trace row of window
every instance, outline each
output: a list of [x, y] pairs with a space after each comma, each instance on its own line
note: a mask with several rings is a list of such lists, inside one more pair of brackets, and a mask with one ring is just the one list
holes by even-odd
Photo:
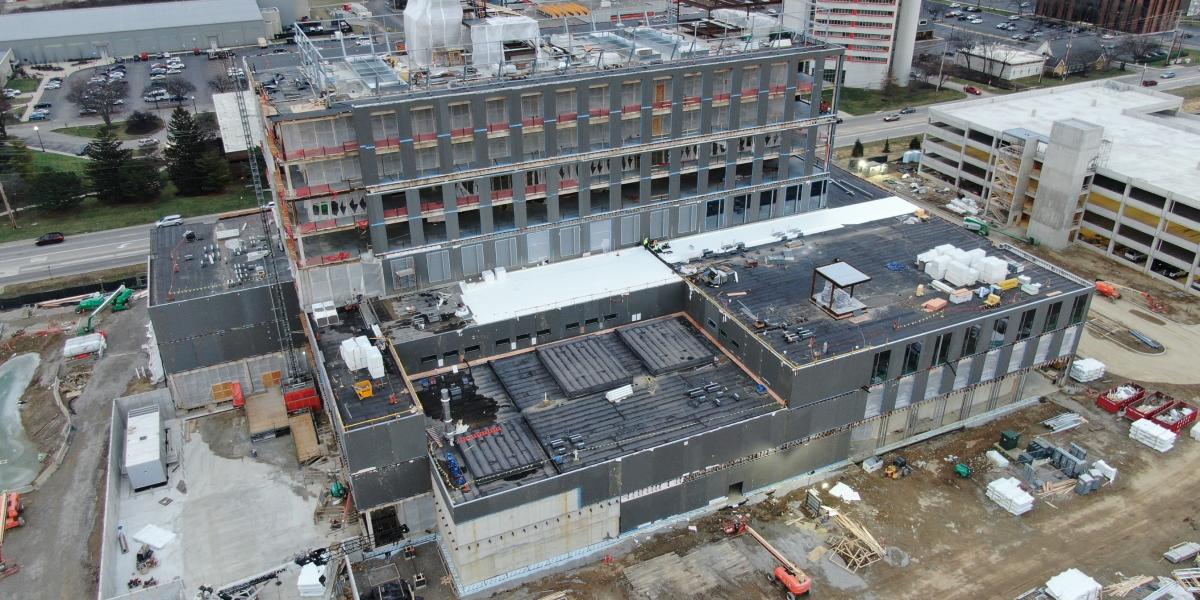
[[[992, 322], [987, 348], [979, 348], [979, 342], [984, 330], [981, 325], [973, 325], [965, 329], [960, 344], [960, 352], [955, 360], [1004, 345], [1007, 334], [1010, 317], [1006, 316]], [[920, 340], [906, 344], [900, 367], [900, 377], [914, 374], [919, 368], [924, 344]], [[950, 363], [954, 332], [946, 332], [934, 338], [931, 367]], [[888, 349], [875, 353], [871, 370], [871, 385], [878, 384], [888, 379], [892, 352]], [[1032, 337], [1037, 308], [1021, 312], [1014, 341], [1022, 341]], [[1041, 332], [1042, 335], [1058, 329], [1063, 305], [1061, 301], [1049, 305]], [[1079, 296], [1074, 299], [1068, 325], [1077, 325], [1083, 321], [1087, 303], [1087, 296]]]

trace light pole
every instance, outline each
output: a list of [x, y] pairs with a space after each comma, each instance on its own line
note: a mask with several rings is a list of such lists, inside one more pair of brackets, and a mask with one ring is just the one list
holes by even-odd
[[35, 125], [33, 128], [38, 138], [42, 153], [46, 151], [41, 137], [40, 132], [39, 126]]
[[196, 99], [194, 95], [193, 96], [192, 94], [191, 99], [193, 106], [193, 113], [195, 114], [198, 112], [196, 104]]

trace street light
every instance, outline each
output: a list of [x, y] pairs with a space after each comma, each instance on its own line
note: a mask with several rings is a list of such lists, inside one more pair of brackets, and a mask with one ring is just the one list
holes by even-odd
[[196, 105], [196, 97], [192, 94], [191, 99], [193, 106], [193, 112], [194, 114], [198, 112]]
[[33, 128], [38, 138], [42, 153], [46, 151], [41, 137], [40, 132], [39, 126], [35, 125]]

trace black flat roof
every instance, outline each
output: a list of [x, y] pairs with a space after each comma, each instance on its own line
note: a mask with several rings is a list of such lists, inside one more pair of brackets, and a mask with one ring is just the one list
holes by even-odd
[[[268, 249], [258, 212], [252, 214], [215, 220], [187, 220], [181, 225], [151, 229], [150, 294], [151, 305], [187, 300], [264, 285], [266, 281], [262, 253]], [[286, 254], [277, 250], [273, 254], [280, 282], [292, 281]], [[196, 236], [191, 242], [187, 238], [188, 231]]]
[[[481, 423], [467, 407], [460, 413], [475, 423], [451, 450], [459, 456], [471, 484], [464, 497], [477, 497], [684, 438], [700, 432], [778, 410], [781, 406], [767, 393], [758, 391], [756, 383], [681, 317], [668, 317], [557, 343], [540, 350], [560, 350], [549, 355], [588, 363], [592, 355], [603, 355], [629, 377], [612, 386], [632, 384], [632, 394], [614, 403], [606, 399], [607, 387], [573, 397], [560, 386], [543, 360], [544, 351], [526, 351], [461, 371], [472, 383], [462, 397], [485, 405], [495, 414], [495, 422]], [[650, 363], [660, 373], [654, 374], [643, 357], [657, 348], [666, 354]], [[637, 339], [638, 351], [632, 349], [625, 339]], [[452, 411], [461, 406], [452, 401]]]
[[[372, 381], [367, 370], [351, 371], [342, 359], [339, 346], [344, 340], [363, 335], [371, 337], [373, 333], [365, 326], [359, 311], [339, 309], [340, 324], [314, 328], [319, 330], [318, 345], [341, 418], [345, 428], [391, 415], [407, 414], [414, 403], [390, 354], [386, 352], [382, 353], [386, 377]], [[372, 396], [361, 400], [354, 388], [354, 383], [369, 379], [372, 384]]]
[[[1065, 276], [1012, 252], [993, 246], [990, 241], [953, 223], [935, 218], [923, 223], [907, 224], [905, 217], [852, 226], [804, 237], [802, 246], [791, 242], [755, 247], [737, 255], [691, 261], [699, 274], [708, 266], [720, 265], [737, 271], [738, 279], [712, 289], [697, 280], [696, 285], [719, 303], [727, 307], [729, 313], [796, 364], [810, 363], [818, 353], [826, 357], [918, 335], [946, 327], [951, 322], [978, 318], [984, 310], [976, 297], [962, 304], [948, 304], [935, 319], [921, 307], [928, 300], [946, 295], [931, 288], [932, 277], [915, 268], [916, 255], [940, 245], [951, 244], [964, 250], [983, 248], [990, 255], [1024, 266], [1024, 274], [1043, 286], [1035, 297], [1016, 289], [1001, 293], [1003, 308], [1033, 303], [1052, 295], [1081, 290], [1087, 286], [1079, 280]], [[852, 318], [834, 319], [808, 299], [815, 268], [827, 265], [839, 259], [871, 279], [854, 287], [854, 298], [866, 306]], [[770, 256], [790, 254], [790, 261], [771, 261]], [[924, 284], [929, 292], [924, 296], [916, 296], [917, 286]], [[756, 321], [765, 321], [766, 327], [756, 329]]]

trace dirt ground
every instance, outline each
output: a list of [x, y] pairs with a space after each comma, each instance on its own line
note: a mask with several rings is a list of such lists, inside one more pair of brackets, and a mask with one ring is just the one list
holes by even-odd
[[[21, 566], [20, 572], [0, 582], [0, 598], [62, 600], [79, 600], [94, 597], [98, 575], [100, 514], [103, 498], [104, 472], [112, 401], [127, 388], [136, 368], [146, 361], [141, 349], [147, 315], [145, 306], [137, 306], [132, 310], [107, 316], [102, 326], [110, 337], [108, 354], [93, 366], [93, 374], [80, 395], [72, 402], [74, 430], [64, 462], [39, 490], [26, 494], [25, 527], [7, 532], [4, 553], [6, 560]], [[68, 311], [28, 315], [19, 311], [0, 314], [0, 321], [4, 326], [4, 352], [36, 347], [44, 352], [37, 388], [49, 385], [47, 368], [57, 369], [61, 335], [39, 337], [31, 335], [29, 341], [21, 340], [8, 351], [8, 341], [17, 330], [24, 328], [28, 333], [47, 328], [71, 328], [75, 316]], [[24, 423], [46, 413], [40, 391], [34, 388], [25, 398]], [[58, 430], [50, 423], [46, 430]]]
[[[842, 480], [862, 496], [861, 502], [846, 503], [825, 494], [826, 502], [866, 527], [888, 549], [885, 558], [852, 574], [827, 553], [810, 560], [818, 546], [828, 547], [828, 530], [799, 514], [803, 490], [751, 507], [752, 524], [781, 550], [791, 549], [791, 558], [814, 578], [814, 594], [827, 599], [1012, 598], [1075, 566], [1107, 585], [1133, 575], [1169, 575], [1170, 567], [1159, 558], [1174, 543], [1200, 537], [1193, 518], [1200, 506], [1200, 470], [1190, 467], [1200, 457], [1200, 444], [1185, 438], [1164, 455], [1127, 439], [1128, 423], [1095, 408], [1093, 389], [1079, 386], [1073, 395], [1064, 394], [974, 429], [953, 433], [884, 456], [889, 460], [899, 453], [915, 467], [911, 476], [893, 481], [854, 467], [825, 482], [826, 486]], [[721, 554], [749, 552], [754, 569], [695, 595], [681, 588], [676, 598], [782, 598], [782, 592], [769, 587], [764, 576], [772, 568], [764, 550], [745, 540], [727, 541], [718, 529], [722, 514], [692, 522], [696, 531], [681, 527], [644, 541], [633, 551], [608, 563], [597, 560], [591, 566], [549, 577], [496, 597], [536, 599], [556, 591], [566, 591], [570, 599], [650, 598], [631, 583], [632, 575], [646, 560], [669, 565], [654, 576], [668, 579], [682, 577], [671, 572], [670, 563], [655, 558], [674, 553], [686, 564], [707, 546], [724, 545]], [[1117, 481], [1086, 497], [1072, 493], [1038, 499], [1030, 514], [1012, 516], [985, 497], [986, 483], [1007, 473], [991, 469], [983, 454], [1009, 429], [1022, 432], [1022, 446], [1037, 435], [1061, 447], [1075, 441], [1089, 451], [1089, 459], [1101, 458], [1119, 470]], [[1040, 421], [1070, 409], [1080, 412], [1088, 422], [1070, 431], [1050, 435]], [[970, 479], [961, 479], [952, 471], [954, 462], [967, 462], [977, 469]]]

